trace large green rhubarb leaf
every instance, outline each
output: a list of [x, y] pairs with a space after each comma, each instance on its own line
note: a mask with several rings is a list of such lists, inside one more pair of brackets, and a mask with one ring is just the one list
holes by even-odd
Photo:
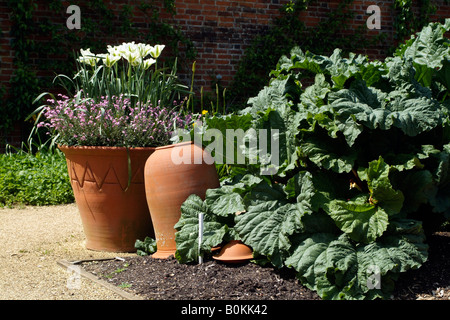
[[245, 207], [242, 198], [240, 194], [234, 191], [235, 187], [225, 185], [220, 188], [212, 189], [208, 189], [206, 192], [206, 196], [205, 201], [211, 211], [215, 214], [222, 216], [226, 216], [234, 214], [237, 212], [245, 210]]
[[199, 196], [193, 194], [187, 198], [181, 207], [181, 215], [180, 220], [176, 223], [174, 227], [177, 231], [175, 235], [175, 238], [177, 250], [175, 256], [181, 263], [185, 263], [198, 260], [199, 252], [198, 248], [199, 246], [198, 240], [199, 236], [199, 214], [203, 212], [203, 240], [201, 246], [201, 250], [204, 252], [210, 252], [210, 249], [222, 242], [229, 229], [227, 224], [222, 221], [219, 216], [213, 214], [209, 208]]
[[305, 92], [301, 96], [301, 101], [304, 106], [309, 109], [315, 110], [325, 104], [326, 104], [326, 97], [329, 92], [331, 92], [331, 86], [326, 80], [325, 76], [322, 74], [317, 74], [315, 77], [315, 83], [305, 89]]
[[362, 202], [367, 198], [363, 196], [363, 201], [360, 199], [355, 199], [352, 201], [334, 200], [329, 203], [326, 210], [336, 224], [343, 232], [347, 233], [350, 238], [356, 241], [367, 243], [375, 241], [379, 237], [380, 237], [387, 228], [388, 224], [388, 215], [385, 210], [373, 204]]
[[330, 138], [322, 138], [316, 134], [314, 136], [308, 137], [303, 142], [300, 147], [302, 154], [319, 167], [328, 170], [332, 170], [337, 173], [350, 172], [352, 169], [357, 155], [355, 151], [348, 147], [339, 143]]
[[434, 191], [429, 198], [430, 203], [433, 207], [433, 212], [444, 213], [445, 219], [450, 219], [450, 144], [448, 144], [443, 146], [443, 151], [438, 153], [439, 154], [434, 155], [438, 162], [437, 168], [434, 173], [435, 190]]
[[301, 217], [308, 211], [292, 203], [285, 203], [275, 200], [262, 202], [249, 207], [246, 213], [239, 215], [236, 219], [237, 222], [235, 228], [244, 243], [252, 247], [256, 253], [266, 256], [276, 267], [282, 267], [284, 256], [291, 245], [289, 236], [298, 231], [301, 227]]
[[283, 106], [287, 103], [287, 99], [285, 96], [285, 94], [287, 79], [273, 79], [270, 84], [270, 85], [265, 87], [259, 92], [257, 96], [249, 99], [248, 103], [251, 107], [246, 108], [239, 113], [244, 114], [251, 114], [253, 118], [257, 118], [259, 112], [265, 113], [269, 109], [277, 110], [279, 106]]
[[441, 115], [438, 111], [438, 106], [436, 101], [424, 97], [414, 98], [406, 98], [401, 95], [395, 97], [391, 97], [379, 90], [374, 88], [369, 88], [361, 81], [354, 81], [349, 89], [344, 89], [335, 93], [329, 94], [330, 100], [329, 106], [335, 114], [335, 119], [336, 125], [346, 138], [347, 142], [351, 147], [362, 130], [357, 124], [363, 125], [370, 129], [375, 129], [388, 130], [392, 127], [396, 127], [400, 129], [408, 136], [416, 136], [422, 133], [430, 130], [436, 127], [442, 123]]
[[369, 163], [369, 168], [364, 170], [358, 170], [358, 175], [361, 180], [366, 180], [370, 194], [370, 202], [381, 208], [389, 215], [393, 215], [399, 213], [401, 210], [403, 205], [404, 199], [403, 193], [399, 190], [395, 190], [392, 186], [389, 178], [390, 166], [384, 162], [383, 158], [381, 157], [377, 160]]
[[338, 227], [347, 234], [353, 240], [365, 243], [373, 242], [384, 233], [389, 223], [389, 216], [394, 215], [400, 212], [402, 208], [404, 199], [403, 193], [398, 190], [394, 190], [390, 182], [389, 176], [390, 166], [380, 157], [378, 160], [370, 162], [368, 168], [358, 170], [358, 177], [363, 181], [367, 181], [369, 195], [363, 194], [359, 195], [348, 201], [336, 199], [332, 200], [325, 206], [325, 210], [333, 219]]
[[347, 59], [343, 57], [341, 49], [335, 49], [332, 55], [328, 57], [314, 54], [310, 52], [304, 53], [300, 48], [296, 47], [291, 50], [290, 58], [283, 56], [278, 63], [278, 69], [271, 74], [277, 76], [284, 72], [288, 73], [294, 70], [305, 70], [308, 72], [316, 74], [324, 74], [329, 75], [334, 87], [339, 88], [343, 88], [347, 81], [355, 76], [361, 78], [361, 73], [364, 77], [363, 78], [369, 80], [378, 72], [378, 68], [369, 68], [367, 57], [350, 53]]
[[255, 253], [266, 256], [276, 267], [282, 267], [284, 256], [291, 245], [289, 237], [300, 230], [302, 226], [301, 218], [304, 215], [312, 212], [305, 195], [305, 200], [297, 203], [291, 203], [287, 201], [284, 192], [277, 190], [266, 183], [261, 183], [259, 187], [256, 187], [244, 198], [249, 205], [246, 212], [235, 217], [236, 222], [235, 229], [243, 242], [252, 247]]
[[427, 258], [427, 247], [424, 243], [424, 238], [421, 228], [417, 228], [417, 222], [410, 220], [403, 220], [398, 222], [391, 229], [391, 233], [370, 244], [364, 245], [356, 245], [344, 234], [340, 236], [328, 233], [316, 233], [309, 236], [301, 235], [296, 243], [297, 245], [285, 262], [286, 266], [294, 268], [298, 273], [298, 277], [304, 285], [317, 292], [324, 299], [372, 299], [377, 297], [388, 298], [393, 290], [393, 284], [392, 280], [399, 272], [403, 272], [420, 267]]
[[416, 78], [418, 82], [430, 88], [434, 74], [443, 67], [443, 62], [450, 59], [450, 40], [445, 35], [446, 32], [450, 31], [450, 19], [446, 19], [444, 24], [436, 23], [430, 23], [428, 26], [424, 27], [414, 40], [397, 52], [397, 55], [402, 55], [406, 58], [412, 60], [417, 71]]
[[286, 193], [288, 198], [292, 198], [296, 199], [298, 203], [303, 203], [304, 206], [310, 206], [311, 200], [314, 196], [316, 192], [313, 182], [311, 172], [303, 171], [298, 173], [288, 180], [284, 189]]
[[245, 206], [243, 198], [251, 189], [258, 186], [263, 180], [255, 175], [247, 174], [243, 176], [237, 175], [230, 181], [227, 180], [222, 183], [221, 187], [213, 189], [206, 190], [205, 203], [208, 208], [213, 214], [224, 217], [230, 216], [242, 211], [245, 211]]
[[436, 127], [442, 123], [441, 115], [438, 109], [436, 101], [425, 98], [417, 98], [409, 99], [399, 98], [390, 103], [391, 115], [394, 126], [402, 130], [407, 136], [416, 136], [422, 133], [430, 130]]
[[243, 164], [248, 163], [239, 147], [242, 142], [241, 140], [247, 130], [251, 129], [253, 117], [249, 114], [243, 115], [233, 115], [206, 117], [206, 124], [201, 128], [195, 128], [194, 132], [201, 135], [201, 140], [206, 150], [210, 152], [214, 158], [215, 163], [224, 164]]

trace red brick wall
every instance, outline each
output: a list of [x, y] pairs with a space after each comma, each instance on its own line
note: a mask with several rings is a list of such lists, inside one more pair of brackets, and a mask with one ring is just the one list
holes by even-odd
[[267, 30], [272, 20], [279, 16], [281, 5], [288, 2], [284, 0], [276, 1], [261, 0], [251, 1], [187, 0], [185, 1], [176, 1], [177, 11], [175, 18], [187, 36], [194, 42], [198, 52], [198, 57], [196, 61], [196, 77], [198, 77], [197, 85], [203, 86], [207, 89], [216, 76], [221, 76], [222, 82], [225, 86], [231, 81], [236, 70], [238, 63], [246, 48], [256, 36]]
[[[214, 0], [175, 0], [176, 13], [174, 17], [163, 11], [160, 17], [180, 27], [184, 34], [193, 41], [198, 54], [196, 60], [196, 86], [197, 90], [202, 86], [207, 90], [220, 74], [222, 86], [227, 87], [232, 80], [244, 51], [256, 36], [265, 32], [273, 20], [280, 16], [279, 9], [289, 0], [238, 0], [234, 1]], [[354, 0], [352, 7], [356, 14], [351, 28], [364, 27], [369, 16], [366, 12], [368, 5], [377, 4], [381, 9], [382, 30], [367, 30], [367, 37], [375, 36], [380, 33], [386, 33], [387, 37], [384, 44], [375, 48], [366, 48], [363, 53], [367, 54], [371, 58], [383, 58], [386, 54], [387, 47], [391, 46], [394, 40], [392, 1]], [[2, 33], [0, 39], [0, 87], [9, 88], [9, 81], [14, 69], [13, 61], [14, 53], [10, 46], [11, 41], [10, 32], [11, 27], [10, 14], [6, 0], [0, 0], [0, 29]], [[47, 7], [48, 1], [37, 1], [38, 7], [33, 18], [38, 21], [49, 19], [54, 22], [64, 24], [69, 15], [64, 11], [71, 4], [78, 4], [81, 9], [81, 23], [83, 27], [83, 17], [89, 17], [97, 15], [88, 11], [86, 6], [87, 0], [81, 1], [63, 1], [63, 12], [54, 12]], [[313, 27], [326, 18], [329, 12], [336, 9], [340, 1], [312, 1], [307, 10], [301, 13], [301, 18], [307, 26]], [[442, 18], [450, 17], [450, 5], [446, 4], [444, 0], [433, 0], [433, 4], [438, 8], [437, 13], [431, 17], [434, 22]], [[137, 28], [148, 31], [147, 18], [138, 10], [134, 10], [133, 15], [133, 23]], [[121, 11], [123, 5], [137, 5], [137, 1], [118, 0], [104, 2], [117, 13]], [[41, 57], [32, 56], [37, 74], [41, 76], [51, 74], [53, 70], [39, 70], [38, 62]], [[114, 39], [98, 39], [107, 43], [119, 43], [125, 41], [140, 40], [136, 39], [112, 38]], [[189, 67], [179, 73], [180, 78], [188, 82], [191, 77]], [[45, 36], [34, 39], [38, 41], [46, 41]], [[53, 59], [66, 59], [66, 57], [49, 57]], [[0, 108], [4, 101], [0, 101]], [[418, 2], [413, 0], [416, 6]]]

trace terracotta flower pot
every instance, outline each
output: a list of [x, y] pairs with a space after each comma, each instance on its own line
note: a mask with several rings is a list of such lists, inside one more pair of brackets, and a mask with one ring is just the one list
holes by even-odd
[[154, 235], [145, 195], [144, 174], [144, 165], [149, 156], [154, 152], [155, 148], [132, 148], [128, 149], [120, 147], [71, 147], [59, 146], [60, 150], [65, 153], [70, 178], [76, 203], [80, 213], [86, 240], [86, 248], [99, 251], [122, 252], [136, 252], [135, 240]]
[[174, 226], [180, 218], [181, 214], [181, 206], [190, 194], [195, 194], [204, 199], [207, 189], [215, 188], [219, 187], [219, 181], [217, 171], [210, 155], [200, 147], [191, 142], [185, 142], [156, 148], [155, 152], [148, 158], [145, 167], [145, 181], [147, 200], [154, 229], [157, 243], [157, 251], [153, 255], [154, 258], [166, 258], [176, 253], [175, 231]]
[[244, 262], [253, 258], [253, 253], [251, 248], [243, 243], [239, 240], [232, 240], [223, 247], [218, 254], [213, 256], [214, 259], [228, 263], [240, 263]]

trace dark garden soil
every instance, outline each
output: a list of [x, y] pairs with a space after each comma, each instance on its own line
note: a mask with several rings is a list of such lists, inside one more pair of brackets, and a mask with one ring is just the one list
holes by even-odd
[[[149, 256], [126, 257], [125, 261], [115, 260], [88, 262], [82, 264], [83, 269], [115, 285], [149, 300], [321, 300], [316, 293], [302, 286], [295, 277], [295, 273], [290, 269], [277, 270], [271, 267], [263, 267], [252, 263], [228, 264], [211, 259], [207, 259], [201, 264], [180, 264], [175, 258], [163, 259], [154, 259]], [[429, 260], [418, 270], [411, 270], [401, 275], [397, 282], [393, 298], [397, 300], [421, 300], [450, 299], [450, 232], [440, 232], [428, 238], [429, 247]]]

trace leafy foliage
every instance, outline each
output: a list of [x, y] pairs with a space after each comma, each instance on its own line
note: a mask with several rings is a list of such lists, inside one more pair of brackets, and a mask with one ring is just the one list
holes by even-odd
[[[329, 56], [316, 55], [296, 48], [280, 59], [270, 84], [249, 100], [249, 107], [233, 117], [251, 118], [251, 129], [278, 129], [279, 162], [275, 164], [276, 174], [261, 175], [261, 161], [229, 166], [220, 188], [208, 191], [204, 201], [195, 196], [190, 196], [182, 206], [182, 215], [177, 227], [177, 258], [184, 263], [197, 259], [197, 236], [198, 212], [202, 212], [209, 223], [201, 248], [203, 253], [224, 240], [239, 239], [253, 248], [256, 262], [263, 264], [269, 263], [279, 268], [287, 267], [295, 269], [301, 282], [325, 299], [364, 299], [389, 298], [400, 273], [420, 267], [427, 259], [426, 234], [433, 232], [445, 221], [450, 219], [450, 200], [448, 167], [450, 154], [449, 117], [449, 83], [446, 76], [450, 71], [450, 42], [444, 33], [450, 30], [450, 18], [444, 24], [432, 23], [399, 47], [395, 54], [384, 61], [369, 61], [366, 57], [354, 54], [344, 57], [338, 48]], [[219, 127], [231, 116], [215, 116], [205, 122], [204, 130]], [[302, 82], [312, 80], [311, 85], [303, 89]], [[243, 146], [237, 142], [235, 148]]]
[[135, 248], [137, 249], [136, 254], [140, 256], [144, 256], [155, 253], [157, 249], [156, 240], [150, 237], [146, 237], [144, 238], [146, 239], [142, 240], [137, 239], [135, 243]]
[[72, 203], [74, 199], [67, 170], [67, 166], [64, 155], [58, 151], [33, 154], [23, 151], [16, 153], [0, 154], [0, 206], [9, 206], [18, 204], [31, 205], [52, 205], [68, 203]]

